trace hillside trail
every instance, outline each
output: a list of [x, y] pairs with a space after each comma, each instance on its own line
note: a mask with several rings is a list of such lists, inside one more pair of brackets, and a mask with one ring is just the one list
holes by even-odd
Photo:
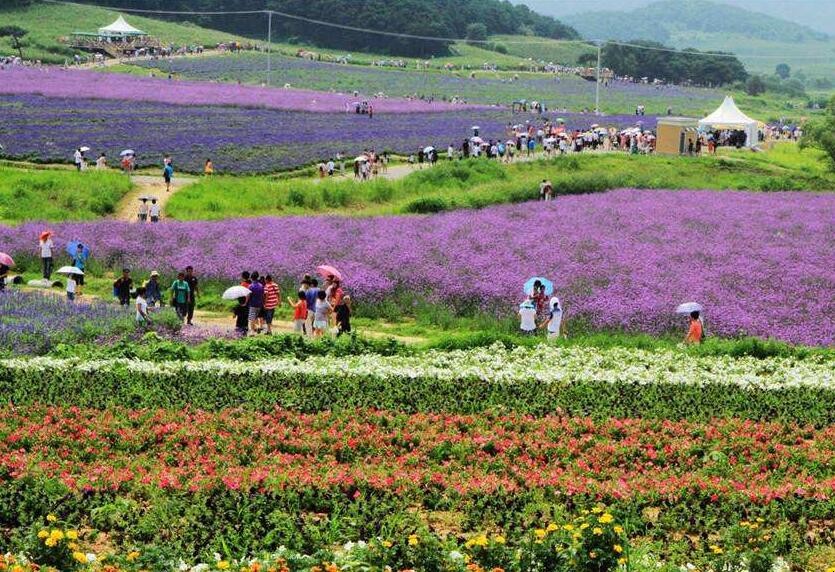
[[172, 178], [171, 191], [166, 193], [165, 184], [161, 176], [143, 175], [134, 175], [130, 178], [134, 186], [119, 202], [111, 218], [133, 223], [138, 222], [137, 212], [140, 204], [139, 197], [144, 195], [156, 197], [161, 207], [162, 221], [166, 220], [165, 206], [173, 194], [196, 181], [194, 177], [179, 175]]
[[[154, 62], [162, 66], [171, 59], [166, 57], [155, 60], [147, 58], [108, 58], [100, 62], [86, 62], [72, 67], [80, 69], [90, 69], [94, 70], [98, 68], [111, 67], [124, 64], [129, 65], [139, 62]], [[174, 56], [172, 57], [178, 59], [187, 58], [196, 58], [222, 55], [229, 52], [214, 49], [207, 49], [199, 54], [187, 54]]]

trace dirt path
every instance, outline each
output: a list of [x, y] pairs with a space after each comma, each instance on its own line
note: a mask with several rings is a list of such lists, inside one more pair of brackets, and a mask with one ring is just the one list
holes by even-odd
[[[144, 58], [107, 58], [101, 62], [88, 62], [72, 67], [83, 69], [96, 69], [106, 67], [110, 67], [122, 64], [129, 65], [138, 62], [146, 62], [150, 61], [159, 64], [160, 69], [170, 58], [166, 57], [155, 60], [143, 57]], [[176, 59], [187, 58], [198, 58], [203, 57], [216, 56], [228, 53], [215, 49], [206, 49], [202, 54], [188, 54], [171, 56]]]
[[172, 178], [171, 192], [166, 192], [164, 182], [161, 176], [143, 175], [133, 175], [131, 179], [134, 185], [133, 189], [121, 199], [112, 218], [129, 222], [138, 222], [137, 214], [140, 203], [139, 196], [149, 196], [156, 197], [161, 207], [162, 221], [166, 219], [165, 206], [173, 194], [192, 183], [197, 179], [188, 176], [176, 175]]

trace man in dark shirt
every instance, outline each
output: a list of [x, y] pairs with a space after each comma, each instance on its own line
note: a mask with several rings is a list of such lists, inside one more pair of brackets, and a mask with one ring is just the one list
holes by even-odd
[[130, 301], [130, 294], [132, 286], [132, 279], [130, 276], [130, 269], [124, 268], [122, 272], [122, 276], [113, 283], [114, 291], [119, 300], [121, 306], [128, 306]]
[[192, 325], [193, 318], [196, 301], [196, 298], [199, 292], [198, 287], [198, 278], [194, 275], [192, 266], [187, 266], [185, 270], [185, 280], [188, 284], [190, 288], [190, 295], [187, 307], [187, 313], [186, 317], [188, 325]]

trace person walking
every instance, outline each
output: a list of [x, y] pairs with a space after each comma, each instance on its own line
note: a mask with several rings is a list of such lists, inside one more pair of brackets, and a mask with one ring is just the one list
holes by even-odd
[[162, 306], [163, 304], [161, 284], [159, 282], [159, 273], [156, 271], [152, 271], [148, 281], [144, 284], [145, 292], [146, 292], [145, 297], [150, 307], [154, 308], [158, 302]]
[[308, 336], [313, 336], [313, 325], [315, 314], [316, 303], [318, 299], [318, 294], [320, 290], [318, 286], [318, 281], [316, 278], [310, 277], [308, 281], [308, 287], [305, 292], [307, 305], [306, 332]]
[[704, 338], [704, 331], [702, 322], [700, 318], [700, 311], [692, 311], [690, 314], [689, 329], [684, 341], [688, 344], [701, 344]]
[[53, 257], [52, 250], [53, 246], [52, 235], [52, 231], [46, 230], [41, 233], [39, 237], [40, 254], [42, 263], [42, 274], [44, 279], [50, 280], [53, 269]]
[[272, 276], [268, 274], [265, 278], [264, 291], [264, 321], [267, 334], [272, 334], [271, 326], [276, 308], [281, 305], [281, 294], [280, 289], [274, 281]]
[[[73, 266], [83, 272], [84, 272], [88, 256], [85, 252], [84, 246], [80, 241], [77, 245], [75, 254], [73, 256], [72, 262]], [[80, 297], [82, 294], [82, 288], [84, 285], [84, 274], [78, 274], [75, 278], [77, 283], [78, 289], [77, 295]]]
[[151, 320], [148, 311], [148, 303], [145, 297], [146, 295], [146, 291], [145, 287], [139, 287], [137, 290], [137, 295], [135, 303], [136, 313], [135, 319], [138, 324], [143, 325], [150, 324]]
[[74, 153], [74, 163], [76, 168], [79, 173], [82, 169], [83, 158], [83, 154], [78, 147]]
[[548, 320], [546, 325], [547, 335], [547, 339], [555, 339], [560, 337], [563, 335], [564, 325], [563, 319], [564, 315], [560, 300], [557, 296], [553, 296], [549, 302], [549, 307], [550, 311]]
[[193, 319], [196, 302], [196, 299], [199, 294], [199, 288], [198, 279], [194, 274], [193, 267], [190, 265], [185, 268], [185, 279], [190, 289], [186, 315], [186, 319], [187, 325], [193, 325]]
[[138, 211], [138, 219], [140, 223], [145, 223], [148, 219], [149, 208], [147, 203], [147, 199], [143, 198], [141, 201]]
[[151, 199], [151, 205], [149, 211], [151, 223], [159, 223], [161, 216], [161, 208], [156, 199]]
[[123, 268], [122, 274], [113, 284], [113, 288], [114, 296], [118, 298], [121, 306], [128, 306], [130, 299], [130, 293], [133, 282], [130, 275], [131, 271], [127, 268]]
[[258, 272], [252, 272], [250, 276], [251, 280], [250, 288], [250, 294], [248, 299], [249, 315], [248, 314], [250, 330], [253, 333], [259, 333], [258, 322], [259, 315], [264, 306], [264, 287], [259, 280], [260, 276]]
[[170, 192], [171, 183], [174, 173], [173, 164], [169, 161], [165, 165], [163, 172], [163, 176], [166, 186], [166, 192]]
[[172, 292], [172, 304], [175, 308], [178, 318], [182, 321], [186, 319], [190, 297], [190, 288], [187, 281], [185, 279], [185, 272], [179, 272], [176, 279], [172, 284], [170, 288]]
[[207, 158], [205, 163], [204, 170], [204, 175], [209, 176], [213, 175], [214, 173], [214, 168], [211, 159]]
[[303, 290], [298, 290], [298, 300], [295, 302], [288, 300], [288, 304], [294, 309], [293, 319], [294, 327], [294, 332], [301, 335], [305, 335], [305, 331], [307, 316], [307, 309], [306, 292]]

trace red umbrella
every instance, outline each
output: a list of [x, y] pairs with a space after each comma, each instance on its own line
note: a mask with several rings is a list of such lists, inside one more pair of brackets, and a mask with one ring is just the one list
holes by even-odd
[[322, 276], [326, 278], [332, 276], [339, 280], [341, 283], [342, 279], [342, 275], [337, 269], [332, 266], [328, 265], [322, 265], [317, 267], [317, 272]]
[[41, 240], [45, 240], [51, 236], [53, 231], [49, 230], [44, 230], [46, 231], [41, 232], [39, 236], [40, 241]]
[[15, 264], [11, 256], [5, 253], [0, 252], [0, 264], [11, 267], [13, 267]]

